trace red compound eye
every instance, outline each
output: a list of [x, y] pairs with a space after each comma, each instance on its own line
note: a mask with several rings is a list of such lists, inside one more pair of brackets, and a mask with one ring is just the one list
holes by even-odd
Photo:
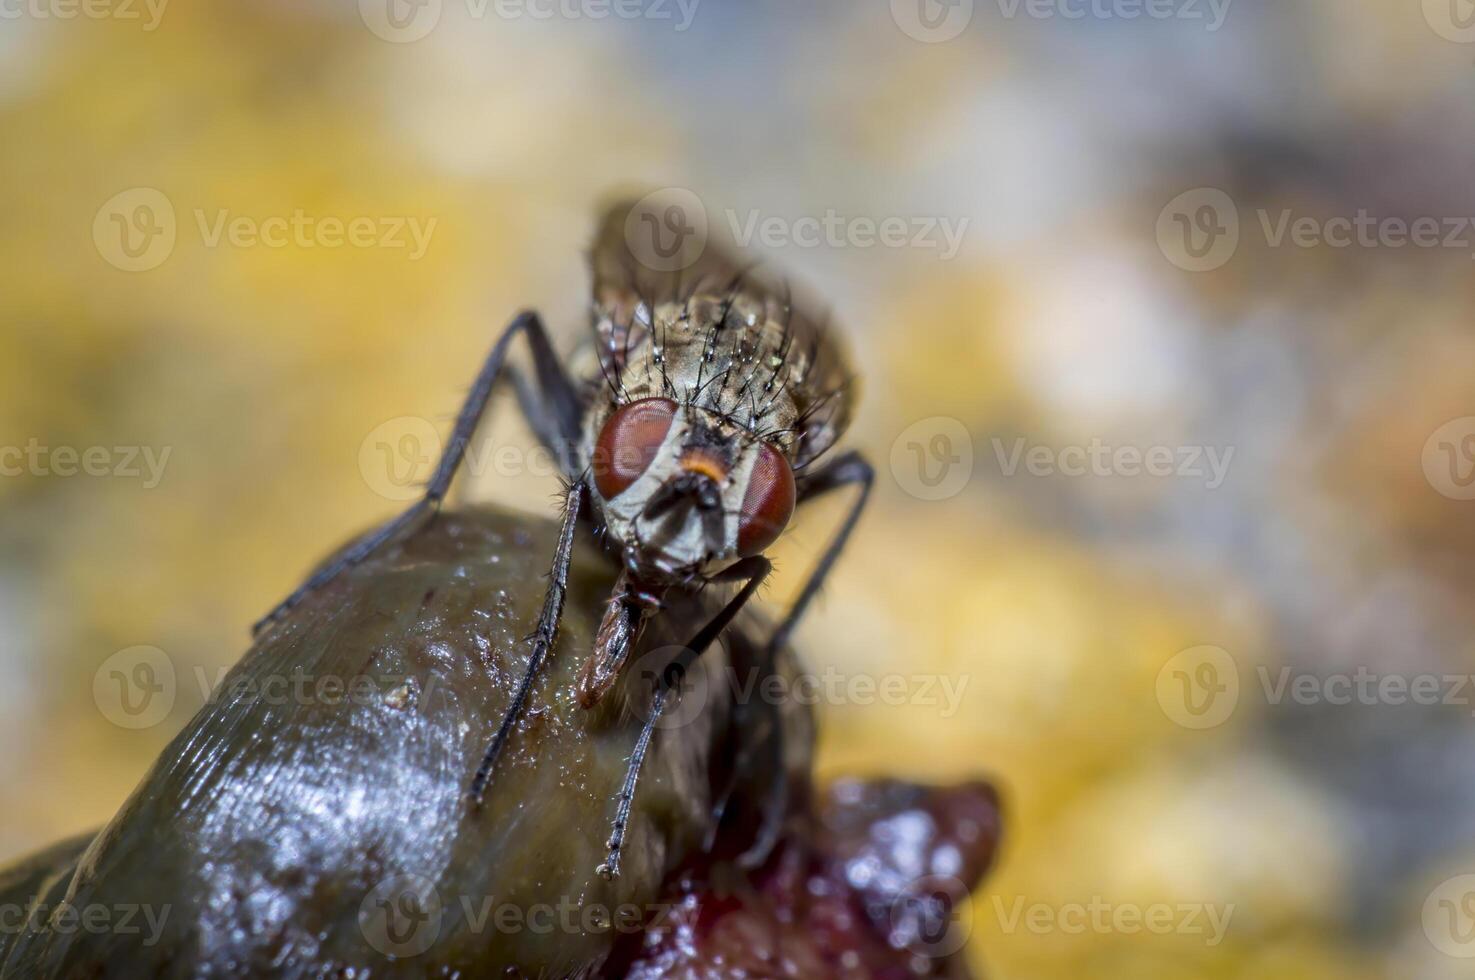
[[791, 518], [796, 502], [796, 488], [793, 473], [786, 459], [770, 445], [762, 445], [747, 488], [739, 522], [738, 547], [740, 555], [749, 556], [763, 552], [778, 538]]
[[669, 430], [677, 410], [676, 404], [667, 398], [649, 398], [627, 404], [617, 409], [603, 426], [596, 444], [593, 466], [596, 487], [605, 500], [612, 500], [630, 487], [652, 463]]

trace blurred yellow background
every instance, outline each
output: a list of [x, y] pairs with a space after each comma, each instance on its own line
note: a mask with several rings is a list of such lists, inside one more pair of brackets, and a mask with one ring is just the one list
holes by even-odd
[[[822, 706], [822, 772], [997, 778], [1009, 806], [1006, 854], [972, 907], [975, 961], [997, 978], [1433, 978], [1475, 975], [1467, 874], [1475, 867], [1475, 743], [1470, 702], [1475, 435], [1475, 230], [1454, 226], [1475, 213], [1475, 40], [1460, 0], [1355, 5], [1331, 0], [748, 2], [385, 0], [120, 0], [85, 9], [62, 0], [23, 0], [0, 10], [0, 438], [0, 668], [0, 861], [105, 821], [247, 642], [247, 630], [330, 546], [399, 509], [378, 444], [423, 419], [443, 435], [481, 356], [517, 308], [538, 307], [569, 350], [587, 329], [585, 249], [599, 205], [623, 190], [690, 189], [724, 238], [764, 224], [752, 247], [829, 301], [853, 348], [864, 391], [850, 442], [881, 470], [873, 508], [797, 645], [821, 677], [901, 677], [896, 698], [848, 685]], [[166, 714], [130, 728], [94, 682], [108, 658], [141, 645], [164, 651], [177, 674]], [[773, 603], [792, 591], [841, 512], [837, 501], [814, 505], [781, 544]], [[482, 472], [467, 492], [551, 515], [553, 479]], [[1337, 705], [1330, 677], [1432, 678], [1440, 703], [1402, 703], [1389, 689]], [[1389, 219], [1439, 221], [1438, 244], [1401, 243]], [[486, 444], [529, 440], [504, 401]], [[1336, 220], [1362, 216], [1369, 234], [1339, 246]], [[864, 230], [890, 220], [907, 233], [887, 244]], [[1173, 461], [1152, 473], [1123, 448]]]

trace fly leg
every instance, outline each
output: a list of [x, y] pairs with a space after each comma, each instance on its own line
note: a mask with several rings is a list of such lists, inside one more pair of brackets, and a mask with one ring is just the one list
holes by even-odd
[[546, 407], [557, 420], [567, 446], [578, 439], [580, 407], [578, 393], [556, 355], [540, 318], [532, 311], [520, 313], [505, 330], [486, 359], [458, 415], [449, 444], [445, 448], [423, 496], [400, 515], [346, 547], [252, 627], [253, 636], [282, 617], [306, 597], [364, 559], [390, 539], [436, 511], [448, 491], [486, 407], [505, 362], [513, 339], [520, 333], [526, 335], [532, 351], [535, 368]]
[[538, 623], [532, 638], [533, 645], [528, 664], [519, 682], [511, 703], [474, 776], [469, 794], [475, 806], [481, 804], [501, 751], [524, 707], [533, 681], [556, 638], [564, 601], [576, 527], [583, 498], [586, 491], [582, 480], [577, 480], [568, 487], [558, 545], [550, 574], [550, 582]]
[[[562, 474], [570, 480], [577, 474], [578, 436], [577, 421], [571, 431], [567, 426], [561, 410], [555, 410], [548, 402], [544, 394], [549, 385], [539, 371], [536, 384], [514, 365], [508, 365], [504, 370], [512, 385], [518, 404], [534, 435], [542, 446], [549, 451]], [[579, 409], [575, 403], [573, 418], [577, 419]]]
[[[820, 590], [847, 543], [868, 501], [874, 481], [874, 468], [864, 457], [852, 451], [836, 458], [803, 481], [798, 488], [798, 504], [837, 489], [854, 485], [860, 487], [860, 492], [799, 595], [769, 639], [760, 657], [759, 669], [763, 677], [776, 670], [776, 660], [808, 606]], [[740, 863], [751, 868], [766, 859], [782, 830], [789, 788], [784, 767], [780, 765], [774, 769], [774, 783], [764, 798], [763, 815], [757, 838], [740, 859]], [[733, 775], [717, 807], [720, 814], [735, 786], [754, 765], [754, 741], [770, 744], [766, 739], [749, 739], [740, 748], [733, 769]], [[782, 745], [785, 726], [780, 719], [773, 737], [779, 742], [775, 749], [780, 760], [785, 757]], [[739, 715], [745, 715], [752, 709], [747, 703], [738, 706]], [[740, 725], [747, 719], [739, 717]]]
[[774, 650], [785, 645], [811, 602], [821, 589], [846, 545], [868, 502], [875, 476], [874, 468], [860, 453], [852, 451], [838, 457], [799, 483], [796, 504], [802, 504], [837, 489], [852, 485], [860, 487], [860, 491], [850, 510], [828, 545], [801, 592], [768, 642], [769, 649]]
[[608, 880], [618, 879], [624, 838], [640, 772], [656, 726], [664, 709], [677, 690], [689, 667], [723, 631], [758, 590], [771, 570], [771, 562], [761, 555], [742, 560], [714, 578], [714, 581], [745, 581], [745, 585], [669, 664], [657, 681], [647, 717], [629, 760], [622, 788], [617, 800], [616, 814], [607, 844], [609, 850], [606, 862], [597, 868], [597, 874]]

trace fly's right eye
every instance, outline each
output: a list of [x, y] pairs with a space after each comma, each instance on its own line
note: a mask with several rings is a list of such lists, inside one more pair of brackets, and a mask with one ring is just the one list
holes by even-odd
[[605, 500], [611, 500], [626, 490], [649, 468], [665, 438], [675, 417], [678, 405], [669, 399], [656, 397], [629, 403], [617, 409], [605, 423], [596, 443], [593, 467], [596, 487]]

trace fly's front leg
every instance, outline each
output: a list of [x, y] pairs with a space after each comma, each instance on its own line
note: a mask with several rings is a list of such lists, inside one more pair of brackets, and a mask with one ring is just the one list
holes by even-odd
[[[861, 490], [844, 520], [832, 538], [799, 595], [769, 639], [761, 655], [759, 668], [764, 676], [776, 670], [776, 658], [788, 641], [811, 602], [821, 589], [847, 543], [867, 504], [874, 481], [874, 468], [861, 454], [852, 451], [838, 457], [799, 484], [797, 502], [801, 504], [843, 487], [858, 486]], [[784, 772], [775, 772], [775, 782], [764, 800], [763, 817], [756, 840], [739, 859], [741, 864], [751, 867], [761, 863], [772, 849], [783, 828], [784, 810], [788, 804], [788, 787]], [[726, 797], [754, 764], [754, 752], [751, 740], [741, 746], [733, 767], [733, 776], [718, 806], [719, 812], [726, 804]], [[779, 759], [783, 758], [783, 727], [781, 723], [775, 733], [778, 744], [775, 748]], [[743, 703], [737, 710], [744, 716], [751, 708]], [[747, 720], [740, 717], [740, 725]]]
[[602, 877], [611, 881], [619, 876], [623, 844], [639, 775], [656, 726], [665, 708], [674, 697], [691, 664], [710, 646], [758, 590], [771, 570], [771, 563], [761, 555], [739, 561], [717, 577], [713, 581], [745, 581], [743, 588], [683, 649], [666, 668], [657, 682], [646, 720], [630, 757], [621, 791], [617, 799], [616, 814], [607, 844], [609, 851], [606, 861], [595, 870]]
[[859, 486], [859, 493], [846, 517], [830, 541], [802, 590], [769, 640], [768, 646], [771, 651], [785, 645], [811, 602], [821, 589], [846, 545], [868, 502], [874, 481], [874, 468], [859, 452], [846, 452], [803, 480], [798, 487], [797, 504], [802, 504], [837, 489], [849, 486]]
[[253, 636], [276, 621], [311, 594], [369, 556], [384, 543], [435, 511], [449, 490], [503, 368], [513, 339], [520, 334], [526, 335], [532, 351], [536, 373], [548, 410], [557, 421], [566, 445], [573, 445], [579, 434], [579, 399], [576, 389], [556, 355], [538, 314], [528, 311], [516, 317], [496, 343], [479, 372], [457, 418], [449, 444], [445, 448], [423, 496], [399, 516], [345, 548], [253, 626]]
[[496, 762], [511, 731], [522, 713], [533, 681], [556, 638], [565, 599], [575, 531], [583, 498], [587, 491], [583, 482], [579, 480], [570, 485], [567, 492], [558, 544], [550, 574], [550, 581], [538, 623], [532, 638], [533, 644], [528, 664], [520, 680], [510, 705], [480, 764], [472, 782], [469, 795], [476, 806], [481, 804], [495, 767]]

